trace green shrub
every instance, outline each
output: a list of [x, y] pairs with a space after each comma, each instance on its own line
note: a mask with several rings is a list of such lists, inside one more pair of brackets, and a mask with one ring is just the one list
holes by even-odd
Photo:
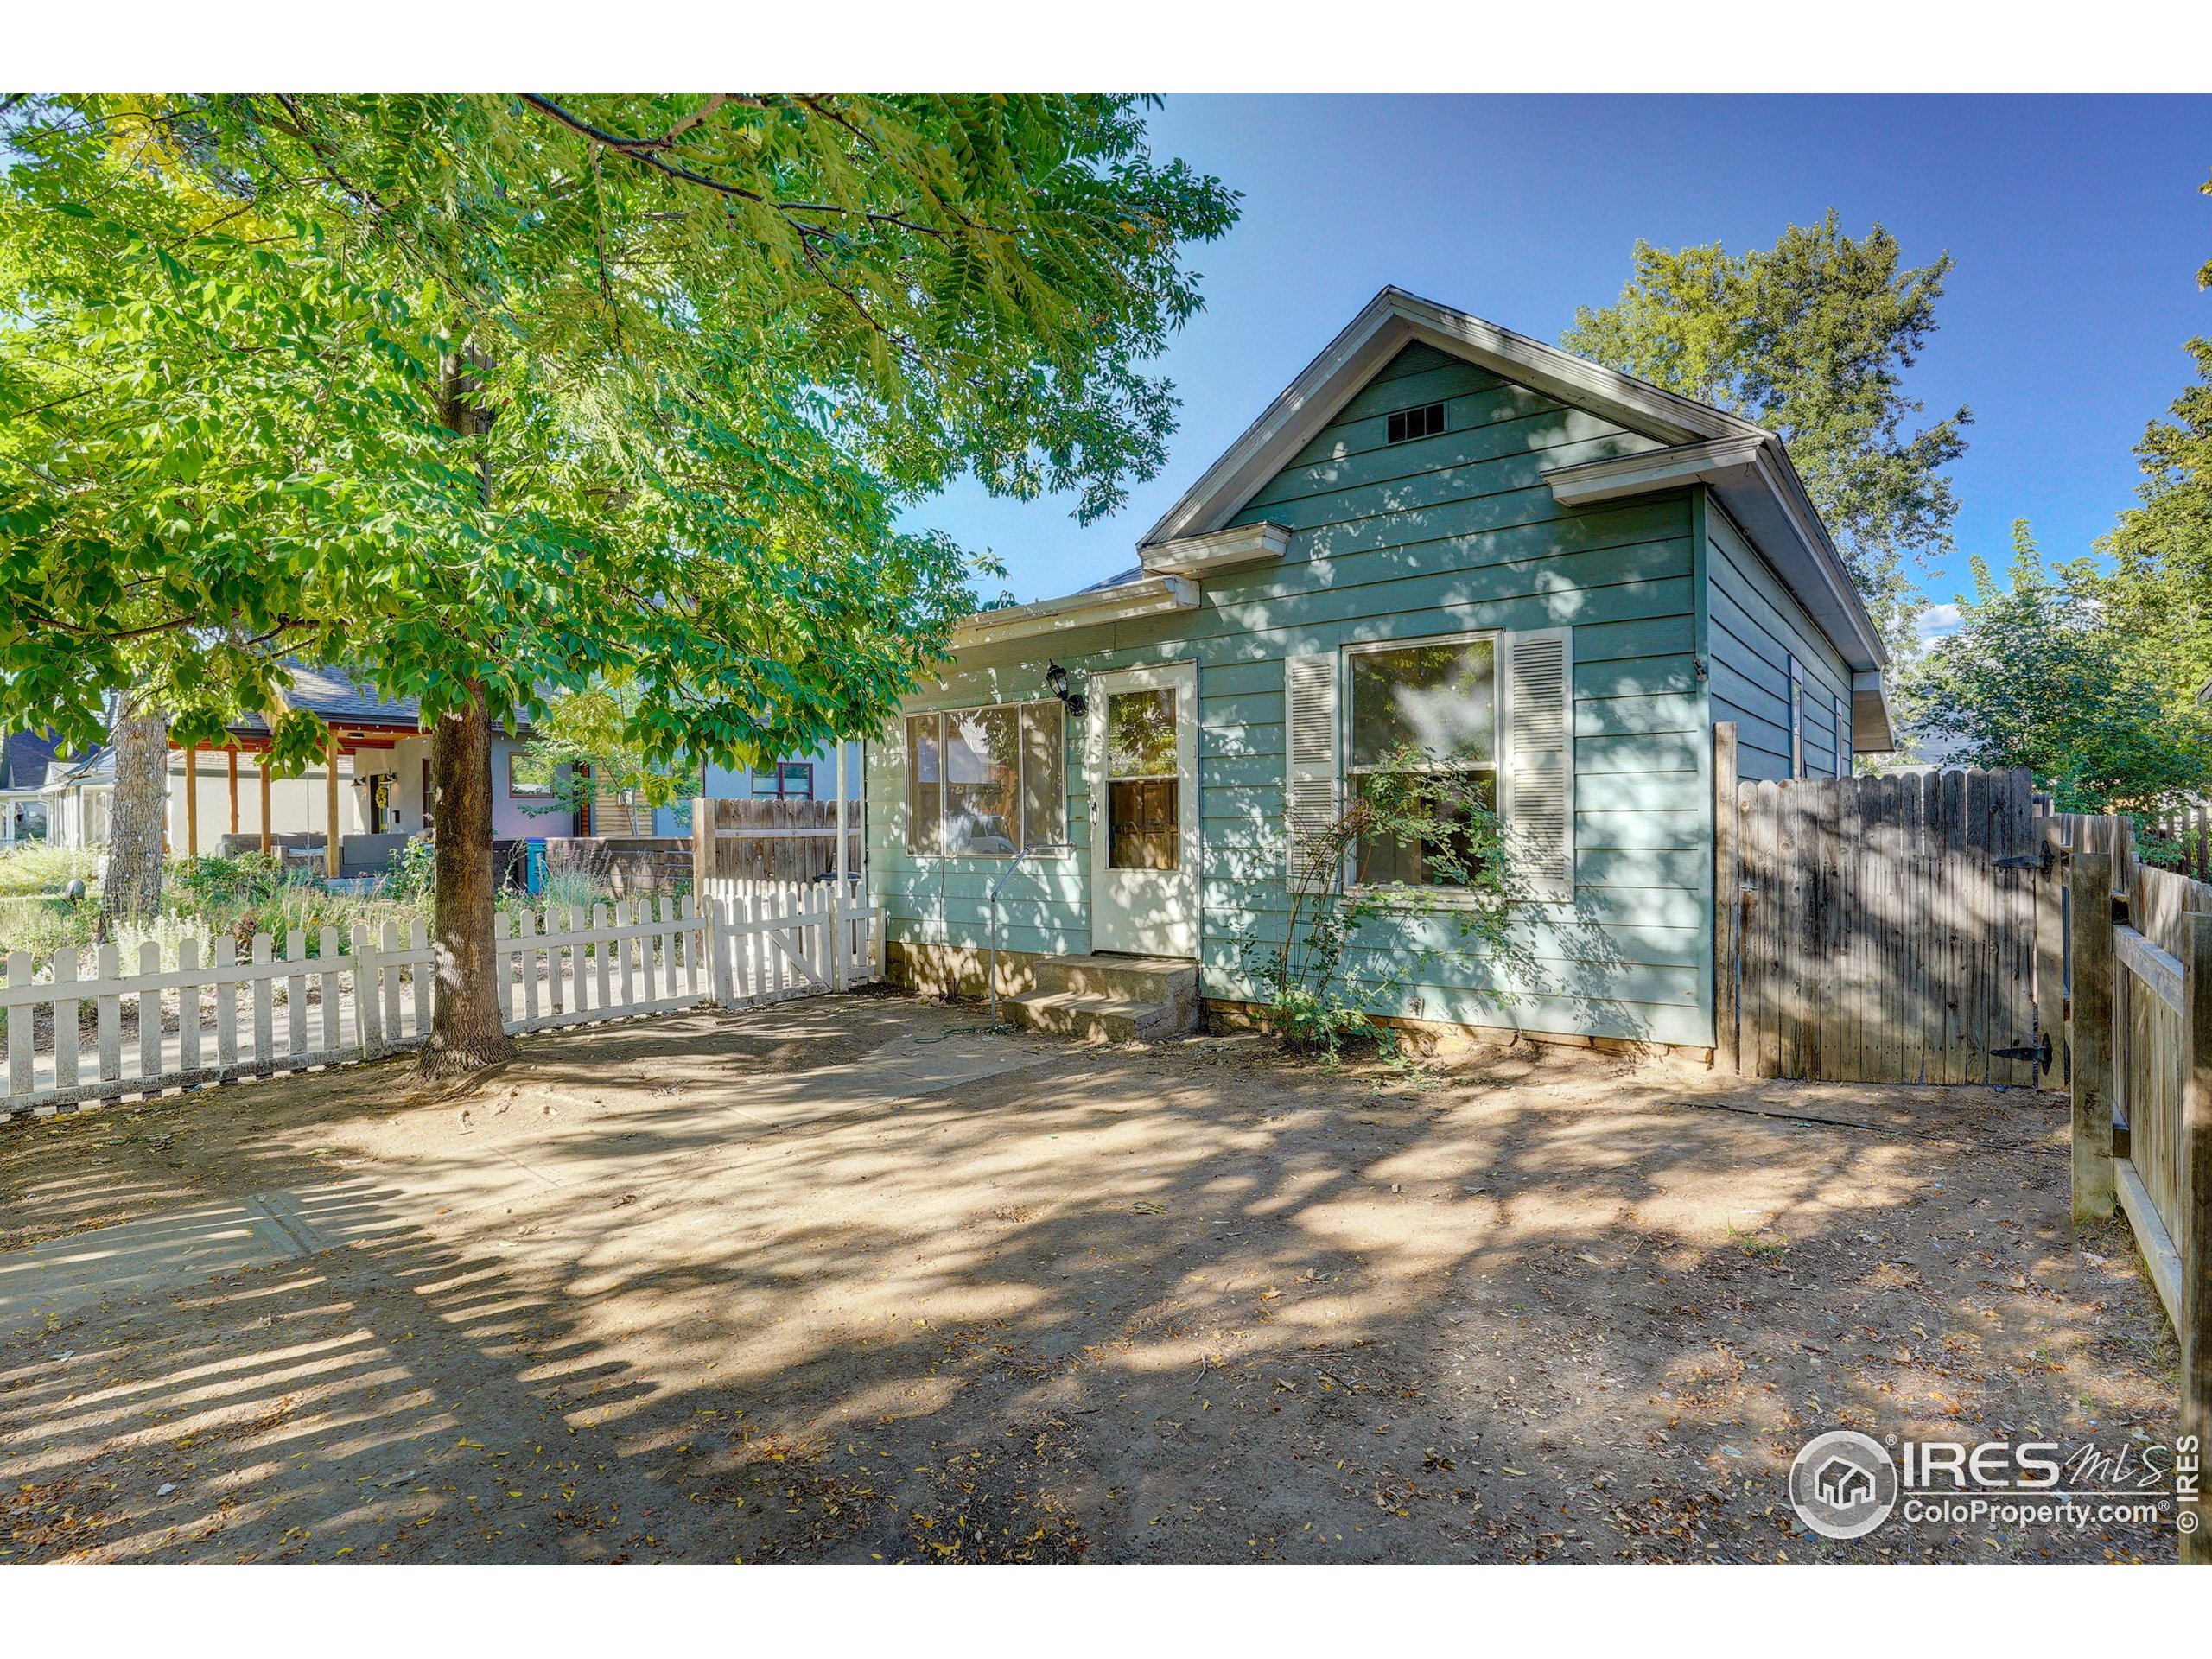
[[[1497, 964], [1524, 977], [1532, 967], [1526, 951], [1511, 941], [1510, 905], [1523, 893], [1511, 868], [1500, 820], [1466, 773], [1433, 766], [1419, 749], [1402, 747], [1363, 777], [1363, 785], [1334, 823], [1303, 839], [1300, 872], [1288, 884], [1289, 905], [1282, 940], [1274, 945], [1248, 944], [1244, 954], [1265, 994], [1264, 1023], [1281, 1041], [1296, 1050], [1335, 1056], [1349, 1039], [1375, 1032], [1387, 1052], [1395, 1052], [1395, 1037], [1372, 1021], [1370, 1014], [1402, 995], [1418, 970], [1442, 953], [1433, 946], [1395, 950], [1393, 969], [1382, 975], [1346, 971], [1343, 960], [1363, 923], [1389, 916], [1447, 918], [1456, 924], [1459, 950], [1478, 949]], [[1344, 872], [1364, 842], [1418, 844], [1429, 885], [1389, 883], [1344, 890]]]

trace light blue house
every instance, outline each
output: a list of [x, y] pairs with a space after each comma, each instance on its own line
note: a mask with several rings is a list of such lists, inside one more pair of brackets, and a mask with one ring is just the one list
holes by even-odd
[[[1141, 541], [1138, 567], [1076, 594], [970, 617], [956, 635], [956, 659], [906, 703], [898, 741], [871, 745], [867, 786], [869, 881], [887, 907], [890, 972], [925, 988], [982, 989], [996, 887], [1001, 982], [1018, 1016], [1058, 1028], [1129, 1036], [1184, 1022], [1196, 1006], [1255, 1001], [1252, 949], [1281, 937], [1294, 825], [1327, 822], [1377, 754], [1409, 738], [1491, 793], [1531, 893], [1514, 923], [1534, 977], [1517, 983], [1433, 918], [1369, 922], [1348, 960], [1374, 982], [1419, 963], [1372, 1013], [1415, 1023], [1706, 1048], [1713, 1043], [1713, 726], [1737, 724], [1742, 777], [1839, 774], [1854, 753], [1891, 748], [1881, 641], [1778, 439], [1747, 423], [1394, 288], [1379, 294]], [[1423, 879], [1418, 848], [1366, 856], [1345, 880]]]
[[[713, 798], [802, 800], [835, 802], [838, 798], [840, 775], [836, 746], [830, 743], [810, 753], [786, 757], [772, 766], [739, 769], [708, 764], [702, 767], [700, 794]], [[843, 786], [854, 823], [860, 819], [862, 772], [862, 746], [857, 741], [847, 742]], [[652, 833], [658, 836], [682, 836], [692, 834], [691, 811], [688, 802], [675, 807], [654, 810]]]

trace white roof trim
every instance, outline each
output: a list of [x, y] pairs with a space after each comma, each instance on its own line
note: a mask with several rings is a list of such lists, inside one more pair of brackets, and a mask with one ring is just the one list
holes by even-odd
[[1856, 671], [1853, 677], [1853, 748], [1855, 753], [1891, 753], [1897, 747], [1893, 725], [1887, 703], [1884, 676], [1880, 669]]
[[1550, 469], [1542, 474], [1562, 505], [1588, 505], [1704, 482], [1853, 670], [1878, 670], [1889, 658], [1848, 573], [1828, 540], [1777, 440], [1765, 434], [1752, 434]]
[[[1777, 437], [1749, 422], [1391, 286], [1382, 289], [1140, 540], [1141, 557], [1162, 543], [1218, 532], [1382, 365], [1409, 343], [1421, 342], [1615, 421], [1679, 450], [1711, 448], [1710, 465], [1721, 454], [1741, 455], [1730, 493], [1747, 504], [1731, 512], [1855, 668], [1880, 666], [1888, 657], [1847, 573]], [[1651, 456], [1592, 465], [1632, 467]]]
[[955, 624], [951, 640], [956, 649], [967, 649], [1196, 607], [1200, 601], [1197, 583], [1180, 575], [1158, 575], [1107, 588], [973, 614]]
[[1141, 561], [1147, 572], [1187, 575], [1201, 579], [1211, 574], [1280, 560], [1287, 549], [1292, 532], [1286, 525], [1263, 521], [1148, 546], [1141, 550]]
[[1667, 448], [1548, 469], [1541, 474], [1558, 501], [1567, 505], [1589, 505], [1651, 493], [1754, 469], [1764, 440], [1755, 435], [1673, 446]]

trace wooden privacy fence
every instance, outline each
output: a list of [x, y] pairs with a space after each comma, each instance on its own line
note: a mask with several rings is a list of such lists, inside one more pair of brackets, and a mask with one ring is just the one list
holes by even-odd
[[[2181, 1343], [2181, 1434], [2201, 1449], [2212, 1431], [2212, 887], [2165, 870], [2135, 867], [2125, 836], [2101, 849], [2082, 836], [2069, 842], [2071, 1045], [2073, 1052], [2073, 1208], [2077, 1222], [2123, 1214]], [[2177, 1490], [2177, 1504], [2188, 1513], [2179, 1536], [2184, 1560], [2212, 1560], [2212, 1506], [2202, 1503], [2201, 1476], [2195, 1491]]]
[[1733, 775], [1733, 730], [1724, 726], [1716, 742], [1716, 891], [1735, 900], [1715, 906], [1716, 1047], [1719, 1065], [1751, 1076], [1836, 1080], [2032, 1084], [2037, 1081], [2037, 883], [2043, 849], [2027, 772], [1974, 771], [1738, 783]]
[[[372, 939], [368, 928], [290, 931], [279, 960], [270, 935], [257, 934], [243, 962], [230, 935], [179, 942], [176, 967], [164, 969], [157, 945], [143, 945], [135, 972], [124, 973], [114, 945], [86, 953], [67, 947], [41, 965], [21, 951], [6, 957], [0, 1001], [6, 1016], [3, 1116], [370, 1058], [418, 1046], [430, 1033], [435, 999], [435, 958], [421, 921], [404, 938], [394, 923]], [[496, 916], [494, 967], [505, 1028], [513, 1033], [660, 1013], [709, 1002], [733, 1008], [841, 989], [880, 976], [882, 912], [822, 884], [722, 882], [699, 895]]]
[[[709, 880], [725, 879], [759, 881], [810, 881], [837, 874], [837, 802], [699, 798], [693, 802], [694, 890], [702, 890]], [[862, 841], [856, 804], [848, 806], [846, 872], [856, 872], [861, 868]]]

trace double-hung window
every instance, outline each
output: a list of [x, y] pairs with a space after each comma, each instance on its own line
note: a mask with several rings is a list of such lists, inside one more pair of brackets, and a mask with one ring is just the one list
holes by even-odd
[[[1452, 798], [1471, 798], [1499, 814], [1518, 890], [1538, 902], [1571, 902], [1574, 880], [1572, 630], [1553, 627], [1351, 645], [1338, 650], [1294, 655], [1285, 661], [1285, 788], [1289, 880], [1311, 881], [1345, 800], [1357, 800], [1390, 754], [1411, 750], [1416, 768], [1454, 783]], [[1355, 849], [1340, 878], [1362, 885], [1443, 886], [1439, 842], [1409, 842], [1374, 838]], [[1448, 849], [1461, 864], [1471, 863], [1465, 832], [1449, 832]]]
[[[1345, 772], [1352, 799], [1364, 793], [1369, 778], [1395, 753], [1415, 753], [1421, 771], [1454, 783], [1453, 798], [1472, 797], [1493, 812], [1498, 804], [1499, 715], [1497, 641], [1486, 634], [1405, 645], [1359, 646], [1345, 652], [1350, 683], [1349, 747]], [[1446, 847], [1435, 842], [1367, 838], [1356, 849], [1354, 880], [1357, 885], [1440, 885], [1446, 880], [1435, 868]], [[1463, 830], [1452, 836], [1448, 850], [1463, 866], [1471, 861], [1471, 848]]]
[[1064, 844], [1065, 837], [1064, 706], [1053, 701], [1023, 704], [1001, 704], [912, 715], [906, 719], [907, 851], [919, 855], [1009, 856], [1023, 849]]

